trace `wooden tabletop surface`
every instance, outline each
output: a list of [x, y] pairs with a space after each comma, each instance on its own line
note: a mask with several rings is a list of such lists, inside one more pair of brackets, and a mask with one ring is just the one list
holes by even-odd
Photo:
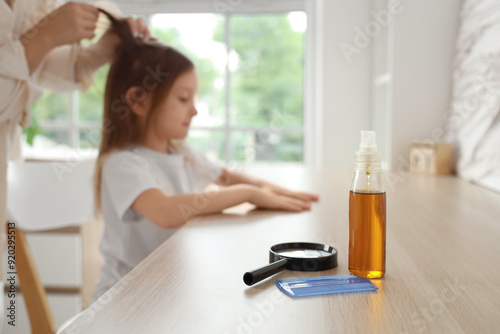
[[[361, 292], [293, 299], [283, 294], [274, 284], [275, 279], [338, 275], [348, 274], [348, 196], [351, 173], [336, 171], [315, 171], [292, 167], [284, 169], [253, 169], [253, 174], [292, 188], [316, 192], [320, 195], [320, 201], [312, 205], [312, 211], [298, 214], [259, 210], [248, 211], [241, 207], [222, 214], [196, 218], [183, 227], [76, 319], [64, 333], [134, 333], [446, 333], [498, 333], [500, 329], [500, 195], [452, 176], [391, 175], [387, 177], [387, 270], [384, 278], [372, 281], [380, 288], [377, 292]], [[284, 271], [249, 288], [241, 280], [244, 273], [267, 263], [269, 246], [287, 241], [308, 241], [328, 244], [338, 249], [338, 268], [321, 272], [302, 272]]]

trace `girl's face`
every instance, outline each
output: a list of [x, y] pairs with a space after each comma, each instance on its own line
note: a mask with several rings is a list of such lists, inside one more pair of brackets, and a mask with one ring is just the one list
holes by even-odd
[[183, 139], [187, 136], [192, 117], [196, 115], [197, 111], [194, 104], [194, 100], [198, 85], [198, 80], [195, 69], [183, 73], [175, 81], [167, 97], [159, 105], [157, 124], [156, 123], [157, 134], [164, 139], [168, 140], [175, 139]]

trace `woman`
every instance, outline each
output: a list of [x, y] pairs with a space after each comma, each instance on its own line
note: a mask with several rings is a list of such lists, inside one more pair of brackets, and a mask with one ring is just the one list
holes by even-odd
[[[111, 60], [119, 40], [109, 29], [97, 42], [82, 49], [78, 44], [82, 39], [93, 38], [98, 18], [98, 9], [90, 4], [71, 2], [61, 5], [63, 1], [53, 0], [0, 0], [0, 209], [0, 218], [5, 221], [7, 162], [9, 158], [16, 160], [21, 160], [20, 143], [20, 127], [30, 126], [30, 107], [42, 94], [44, 88], [57, 92], [67, 91], [75, 89], [84, 90], [91, 84], [93, 74], [98, 68]], [[142, 21], [126, 18], [134, 34], [149, 38], [149, 31]]]

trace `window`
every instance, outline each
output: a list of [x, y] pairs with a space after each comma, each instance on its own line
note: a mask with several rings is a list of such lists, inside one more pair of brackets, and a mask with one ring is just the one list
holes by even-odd
[[[307, 54], [306, 50], [307, 16], [304, 10], [282, 8], [259, 12], [242, 10], [217, 12], [216, 1], [211, 8], [212, 13], [183, 13], [181, 7], [177, 13], [160, 8], [136, 8], [132, 4], [125, 10], [138, 12], [145, 17], [154, 37], [181, 50], [195, 63], [200, 83], [196, 102], [198, 114], [193, 120], [188, 138], [189, 142], [212, 158], [224, 162], [305, 162], [307, 134], [313, 132], [305, 128], [306, 62]], [[34, 115], [41, 129], [41, 134], [54, 143], [85, 149], [98, 148], [105, 81], [109, 65], [99, 70], [95, 77], [95, 84], [85, 93], [54, 94], [47, 92], [34, 106]]]

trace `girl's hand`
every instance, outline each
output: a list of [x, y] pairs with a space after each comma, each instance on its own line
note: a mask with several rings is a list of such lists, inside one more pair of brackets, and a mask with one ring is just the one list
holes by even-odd
[[249, 202], [261, 208], [270, 209], [286, 210], [287, 211], [299, 212], [310, 209], [310, 203], [306, 200], [292, 196], [282, 195], [279, 194], [267, 187], [256, 187], [251, 197]]
[[290, 190], [285, 188], [271, 183], [265, 182], [262, 185], [263, 188], [267, 188], [280, 195], [289, 197], [309, 202], [314, 201], [318, 201], [319, 199], [319, 195], [303, 192], [299, 192]]

